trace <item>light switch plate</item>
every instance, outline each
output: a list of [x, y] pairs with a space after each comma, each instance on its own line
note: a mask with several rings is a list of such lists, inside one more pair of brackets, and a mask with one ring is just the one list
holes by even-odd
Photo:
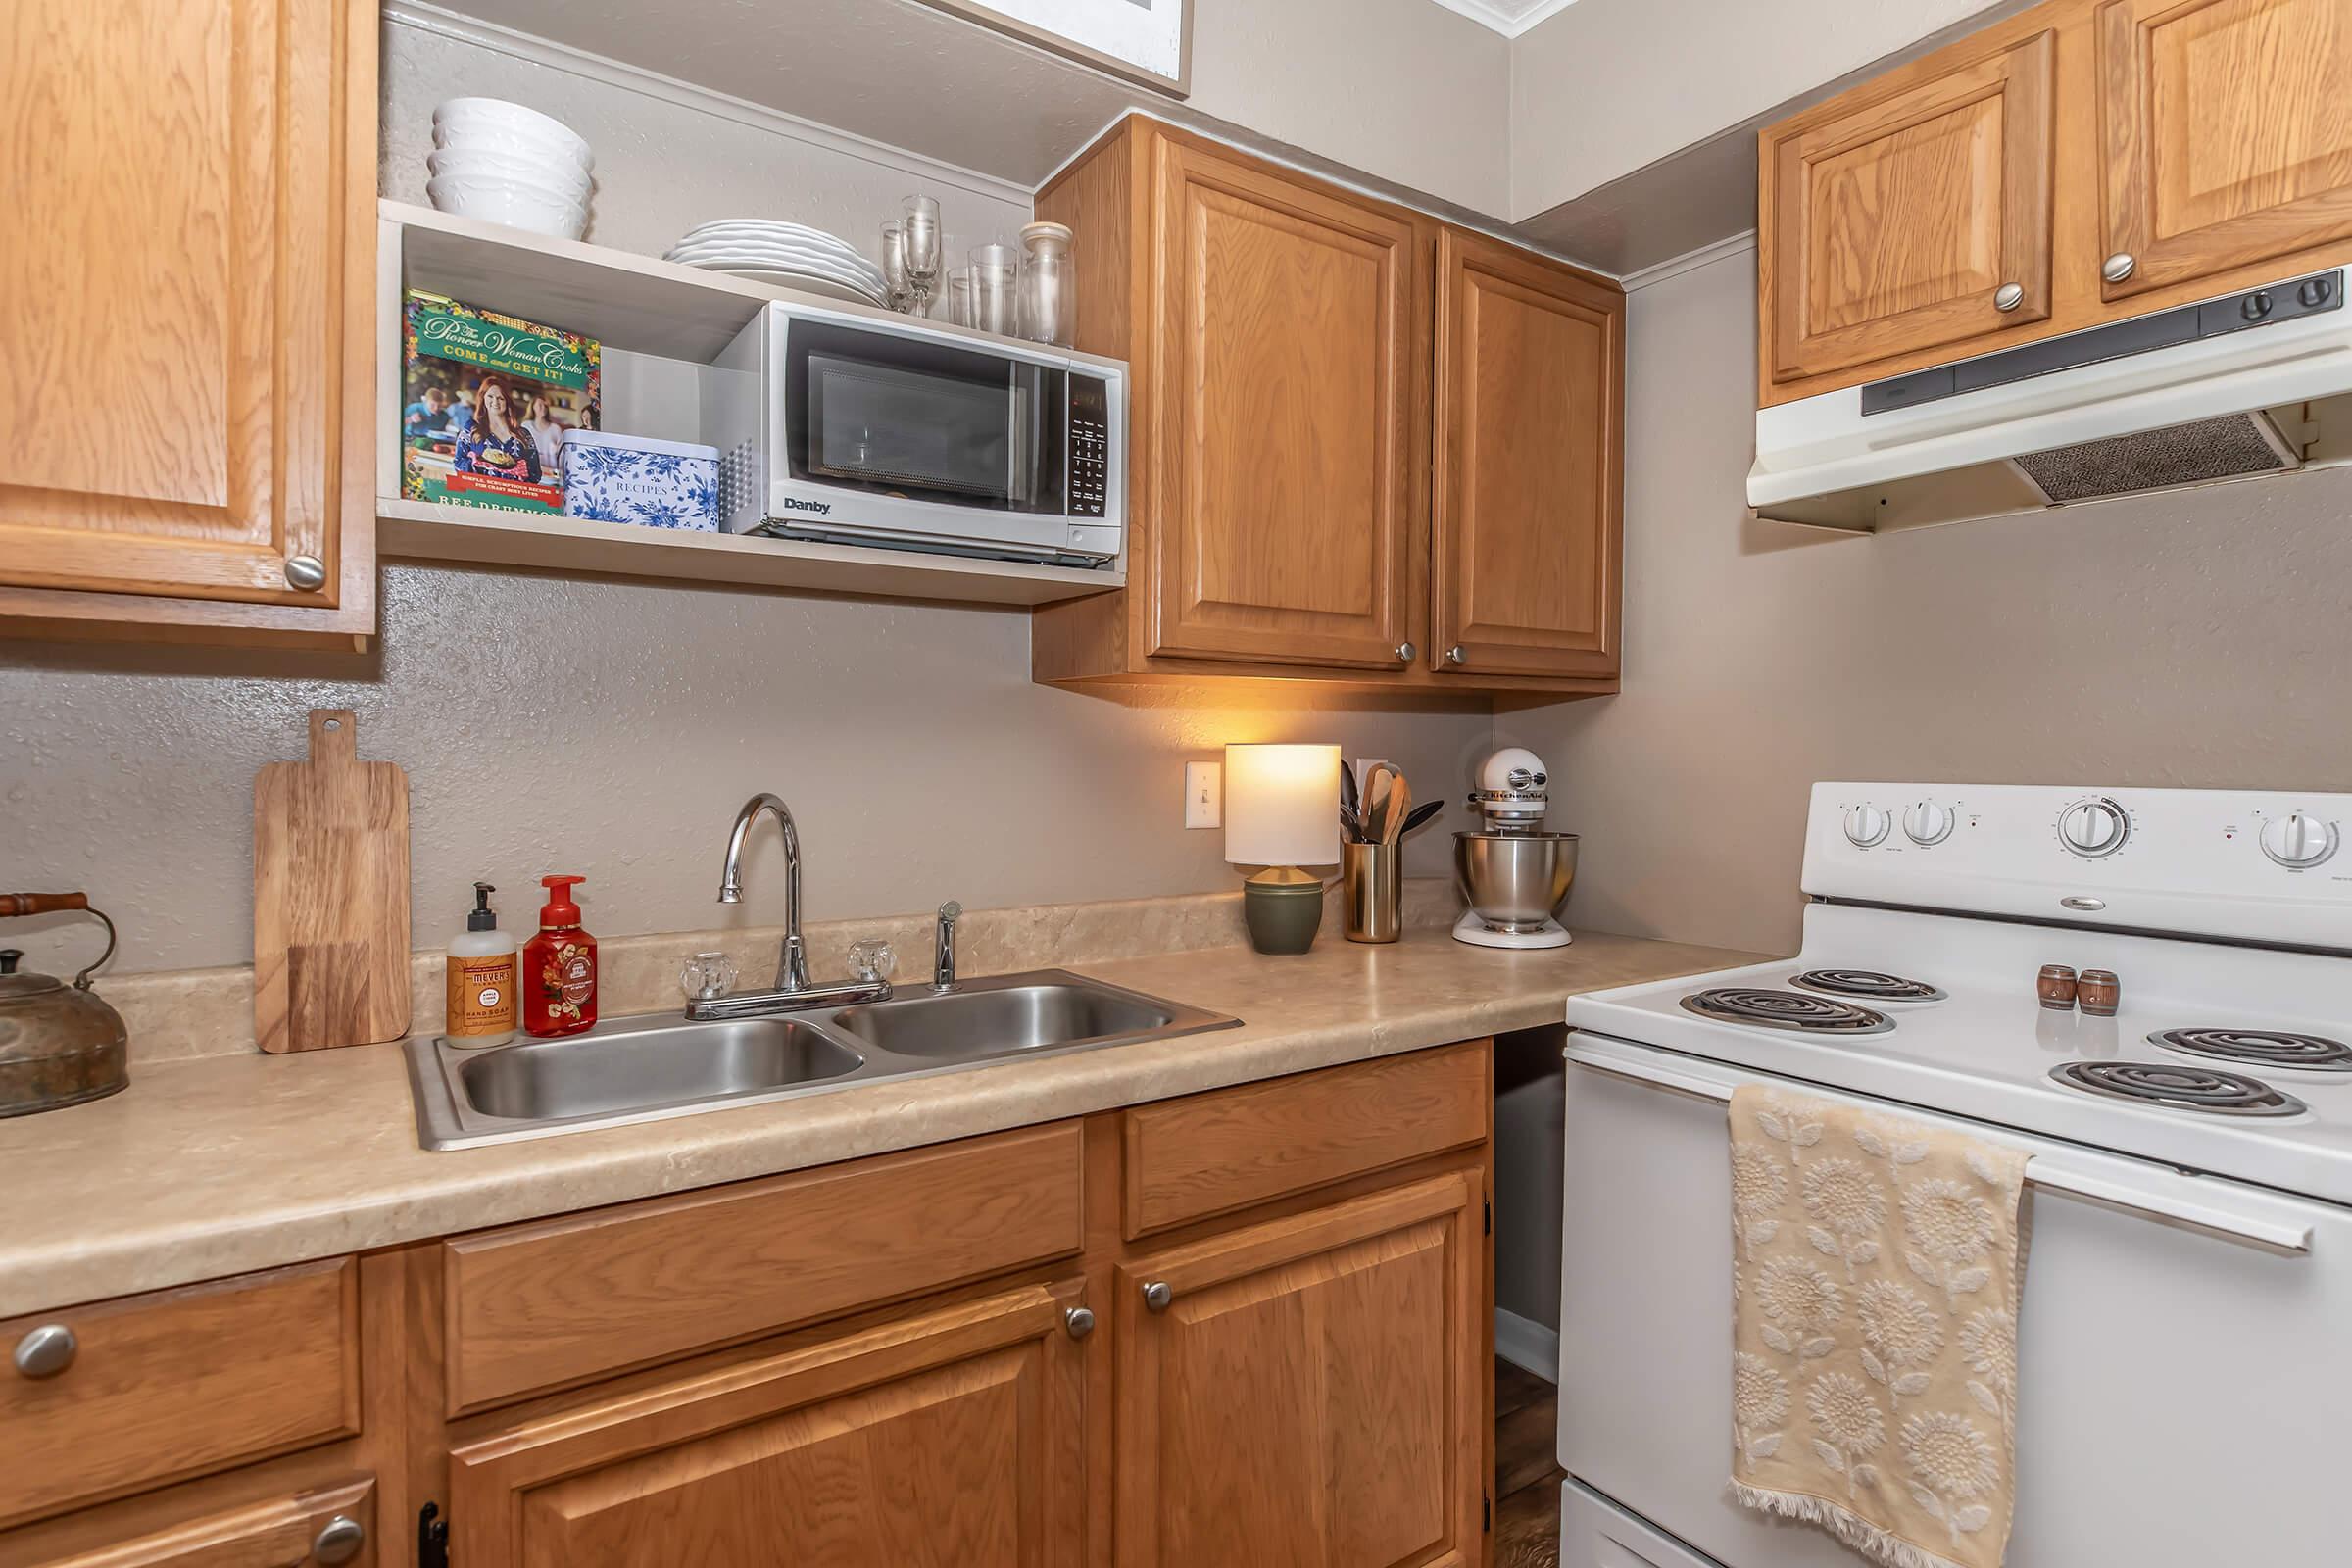
[[1359, 758], [1354, 760], [1354, 777], [1360, 799], [1363, 794], [1375, 767], [1389, 765], [1389, 760], [1382, 758]]
[[1185, 802], [1184, 824], [1187, 829], [1210, 829], [1222, 827], [1222, 768], [1220, 762], [1188, 762], [1185, 766]]

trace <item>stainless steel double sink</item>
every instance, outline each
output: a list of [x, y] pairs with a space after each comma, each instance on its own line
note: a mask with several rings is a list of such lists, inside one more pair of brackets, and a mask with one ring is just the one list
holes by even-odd
[[406, 1054], [423, 1148], [453, 1150], [771, 1102], [874, 1082], [946, 1072], [1012, 1058], [1050, 1055], [1237, 1026], [1240, 1020], [1054, 969], [957, 982], [946, 992], [921, 991], [842, 1007], [703, 1023], [670, 1014], [610, 1019], [579, 1035], [478, 1049], [452, 1045], [444, 1038], [411, 1037]]

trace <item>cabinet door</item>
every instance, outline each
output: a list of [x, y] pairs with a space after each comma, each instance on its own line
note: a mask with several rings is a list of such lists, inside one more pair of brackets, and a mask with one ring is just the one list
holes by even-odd
[[1411, 661], [1396, 650], [1416, 636], [1426, 532], [1428, 282], [1425, 234], [1409, 217], [1297, 182], [1274, 171], [1164, 137], [1155, 142], [1156, 247], [1152, 455], [1157, 583], [1150, 617], [1150, 653], [1281, 663], [1393, 668]]
[[1082, 1352], [1064, 1326], [1081, 1287], [1025, 1287], [558, 1414], [460, 1448], [451, 1454], [453, 1561], [470, 1568], [636, 1568], [655, 1563], [735, 1568], [805, 1562], [834, 1568], [1075, 1568], [1083, 1546]]
[[2129, 276], [2102, 284], [2105, 299], [2117, 299], [2352, 236], [2352, 7], [2347, 0], [2109, 0], [2097, 14], [2098, 74], [2106, 181], [2105, 255], [2132, 258]]
[[[178, 1526], [65, 1555], [40, 1559], [40, 1568], [302, 1568], [330, 1563], [342, 1568], [370, 1568], [380, 1560], [375, 1536], [372, 1479], [363, 1479], [193, 1520]], [[386, 1563], [402, 1560], [397, 1550], [380, 1554]]]
[[1603, 677], [1617, 673], [1622, 536], [1621, 418], [1624, 300], [1619, 292], [1493, 241], [1448, 228], [1440, 246], [1432, 641], [1440, 671]]
[[1995, 54], [1946, 62], [1949, 50], [1767, 131], [1762, 150], [1761, 268], [1768, 318], [1765, 335], [1773, 380], [1794, 380], [1914, 351], [1950, 346], [2050, 316], [2051, 300], [2052, 79], [2055, 34], [2044, 29]]
[[[343, 596], [345, 465], [367, 473], [366, 451], [345, 452], [369, 404], [374, 9], [345, 0], [16, 0], [0, 51], [0, 98], [19, 110], [3, 147], [11, 233], [0, 258], [0, 587], [333, 609]], [[0, 593], [0, 611], [37, 612], [37, 597]], [[357, 539], [371, 554], [371, 516]], [[125, 618], [174, 618], [131, 609]]]
[[1483, 1555], [1482, 1248], [1476, 1184], [1458, 1172], [1399, 1187], [1178, 1249], [1118, 1270], [1115, 1556], [1122, 1568], [1257, 1563], [1335, 1568], [1473, 1564]]

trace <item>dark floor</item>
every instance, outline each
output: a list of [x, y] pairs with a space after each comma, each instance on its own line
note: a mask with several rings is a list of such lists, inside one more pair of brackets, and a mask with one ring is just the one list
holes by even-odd
[[1556, 1390], [1541, 1378], [1499, 1358], [1495, 1364], [1496, 1466], [1495, 1568], [1555, 1568], [1558, 1562], [1560, 1483], [1564, 1475], [1555, 1462]]

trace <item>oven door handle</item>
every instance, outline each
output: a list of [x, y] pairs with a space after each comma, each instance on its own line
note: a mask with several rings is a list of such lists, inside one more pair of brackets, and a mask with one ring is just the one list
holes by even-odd
[[[2026, 1168], [2026, 1179], [2034, 1186], [2123, 1212], [2246, 1246], [2280, 1256], [2303, 1257], [2311, 1255], [2312, 1226], [2242, 1213], [2197, 1197], [2159, 1191], [2055, 1163], [2045, 1155], [2032, 1154]], [[1727, 1104], [1738, 1083], [1642, 1060], [1638, 1064], [1616, 1054], [1603, 1060], [1586, 1058], [1572, 1044], [1567, 1055], [1576, 1065], [1641, 1085]], [[2194, 1182], [2200, 1179], [2183, 1174], [2180, 1181]]]

